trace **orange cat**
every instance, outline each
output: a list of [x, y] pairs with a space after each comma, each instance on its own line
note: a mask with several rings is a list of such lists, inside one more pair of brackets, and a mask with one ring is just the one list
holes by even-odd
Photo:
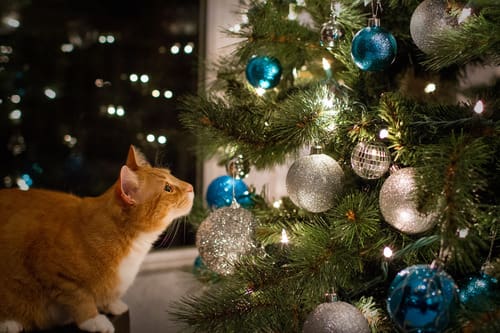
[[120, 299], [132, 283], [145, 256], [157, 238], [174, 219], [189, 213], [193, 204], [194, 193], [191, 185], [176, 178], [166, 169], [151, 167], [140, 152], [131, 145], [126, 164], [122, 167], [118, 181], [101, 196], [81, 198], [73, 195], [53, 191], [32, 189], [28, 191], [12, 189], [0, 190], [0, 332], [16, 332], [43, 329], [74, 322], [83, 330], [93, 332], [114, 332], [113, 325], [103, 313], [118, 315], [128, 311], [127, 305]]

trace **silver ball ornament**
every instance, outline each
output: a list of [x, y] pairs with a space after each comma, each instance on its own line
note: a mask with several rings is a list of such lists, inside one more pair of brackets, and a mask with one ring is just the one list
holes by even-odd
[[201, 258], [206, 266], [211, 270], [222, 275], [230, 275], [234, 270], [234, 264], [244, 255], [250, 254], [257, 248], [254, 239], [254, 233], [256, 222], [251, 212], [243, 208], [231, 206], [221, 208], [214, 211], [200, 224], [196, 234], [196, 244]]
[[333, 49], [336, 45], [336, 43], [342, 39], [344, 35], [344, 32], [341, 26], [333, 18], [323, 24], [320, 31], [320, 45], [324, 47], [329, 50]]
[[435, 211], [425, 214], [418, 210], [416, 199], [414, 195], [416, 190], [415, 175], [415, 168], [407, 167], [398, 170], [389, 176], [384, 182], [380, 191], [379, 198], [379, 204], [381, 212], [385, 220], [391, 225], [400, 231], [409, 234], [415, 234], [424, 232], [430, 229], [436, 224], [438, 213]]
[[351, 154], [351, 165], [355, 173], [359, 176], [366, 179], [377, 179], [383, 176], [389, 169], [391, 162], [390, 152], [386, 146], [380, 143], [375, 143], [359, 142], [354, 148]]
[[245, 157], [241, 154], [237, 154], [226, 163], [226, 171], [228, 175], [234, 178], [238, 179], [242, 179], [246, 177], [250, 171], [250, 164], [248, 160], [244, 158]]
[[303, 325], [303, 333], [370, 333], [371, 331], [367, 320], [359, 310], [351, 304], [340, 301], [337, 302], [323, 303], [317, 306], [314, 311], [310, 313]]
[[323, 212], [329, 209], [333, 206], [335, 197], [342, 190], [344, 173], [339, 164], [332, 158], [325, 154], [311, 154], [300, 158], [293, 163], [288, 171], [286, 178], [286, 188], [291, 201], [297, 206], [314, 213]]
[[435, 49], [435, 47], [432, 42], [432, 37], [437, 34], [446, 29], [450, 29], [458, 25], [457, 18], [451, 15], [448, 9], [448, 4], [447, 0], [425, 0], [419, 4], [413, 13], [410, 22], [410, 33], [413, 40], [417, 47], [426, 54], [432, 53]]

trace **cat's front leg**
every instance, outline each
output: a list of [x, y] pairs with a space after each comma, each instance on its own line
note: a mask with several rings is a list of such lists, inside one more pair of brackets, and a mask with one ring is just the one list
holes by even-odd
[[128, 311], [128, 305], [121, 300], [122, 299], [118, 299], [114, 301], [104, 306], [103, 306], [101, 310], [105, 313], [115, 315], [120, 315]]
[[105, 315], [99, 314], [99, 315], [84, 321], [78, 324], [78, 327], [82, 330], [90, 332], [113, 333], [114, 333], [115, 330], [113, 325]]

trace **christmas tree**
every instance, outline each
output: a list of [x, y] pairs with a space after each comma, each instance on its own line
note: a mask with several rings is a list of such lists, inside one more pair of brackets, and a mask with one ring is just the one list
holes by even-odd
[[[341, 1], [309, 0], [304, 1], [258, 0], [246, 2], [241, 9], [243, 19], [239, 30], [226, 31], [239, 40], [235, 53], [217, 62], [217, 78], [206, 92], [184, 98], [181, 123], [197, 137], [196, 150], [201, 158], [217, 157], [228, 166], [229, 180], [213, 180], [225, 189], [235, 186], [248, 171], [245, 162], [258, 170], [274, 166], [291, 157], [295, 159], [286, 176], [288, 196], [277, 204], [256, 193], [250, 194], [253, 203], [229, 206], [210, 197], [208, 216], [200, 224], [197, 236], [201, 267], [213, 273], [201, 294], [188, 295], [171, 310], [179, 320], [200, 332], [440, 332], [444, 331], [491, 332], [500, 330], [498, 283], [499, 153], [499, 82], [495, 73], [500, 63], [500, 7], [497, 0], [458, 1], [434, 0]], [[236, 189], [231, 197], [239, 203]], [[303, 154], [305, 146], [312, 154]]]

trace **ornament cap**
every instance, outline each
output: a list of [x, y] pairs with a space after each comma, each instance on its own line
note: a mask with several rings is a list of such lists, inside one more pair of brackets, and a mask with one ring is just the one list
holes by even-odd
[[329, 292], [325, 293], [325, 302], [328, 303], [333, 303], [338, 301], [338, 297], [333, 287]]
[[373, 17], [368, 19], [368, 27], [380, 27], [380, 19], [376, 17]]
[[310, 153], [311, 155], [316, 154], [323, 154], [323, 146], [319, 145], [320, 144], [316, 144], [312, 146], [311, 145]]

